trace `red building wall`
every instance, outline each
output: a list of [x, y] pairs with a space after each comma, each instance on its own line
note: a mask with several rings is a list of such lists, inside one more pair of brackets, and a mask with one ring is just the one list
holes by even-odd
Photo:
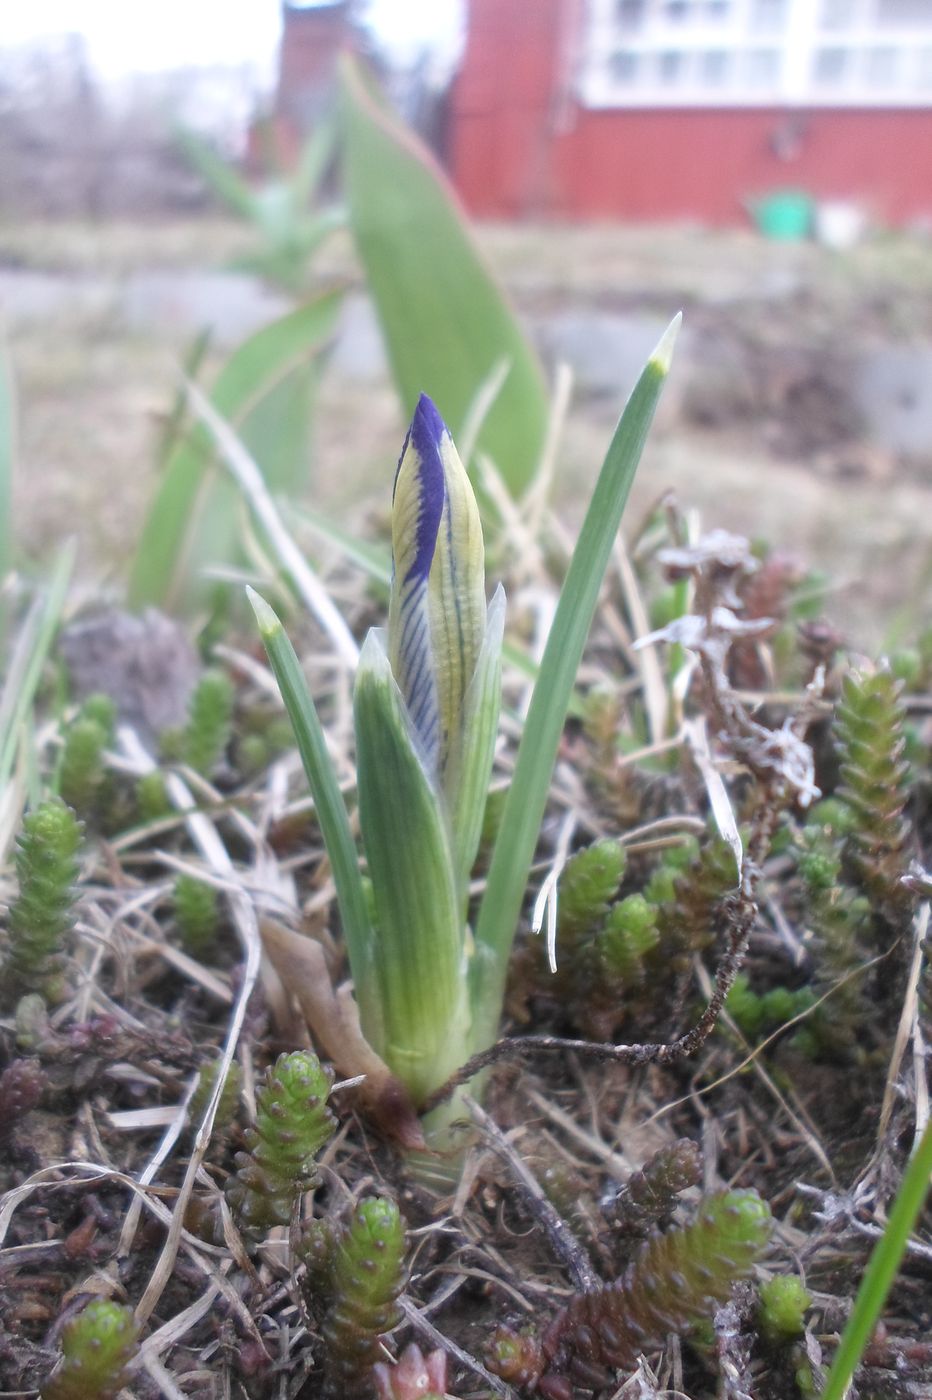
[[798, 186], [818, 198], [854, 198], [865, 204], [874, 218], [893, 225], [932, 215], [932, 109], [775, 109], [721, 108], [588, 110], [560, 93], [561, 77], [570, 71], [574, 36], [566, 21], [568, 0], [470, 0], [468, 42], [454, 92], [451, 151], [454, 182], [471, 212], [486, 217], [620, 218], [637, 221], [698, 219], [717, 226], [745, 222], [745, 199], [777, 188]]

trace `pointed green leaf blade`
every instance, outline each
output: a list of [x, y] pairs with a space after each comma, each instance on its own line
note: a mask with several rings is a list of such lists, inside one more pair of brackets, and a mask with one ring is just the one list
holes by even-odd
[[518, 921], [546, 803], [564, 721], [610, 553], [659, 397], [670, 367], [673, 343], [680, 317], [675, 318], [642, 373], [626, 405], [606, 456], [576, 545], [547, 642], [520, 743], [476, 929], [476, 954], [473, 970], [474, 1049], [483, 1049], [495, 1040], [501, 1010], [507, 962]]
[[295, 652], [275, 612], [261, 596], [247, 588], [269, 661], [292, 725], [315, 805], [317, 817], [331, 865], [364, 1034], [375, 1046], [379, 1014], [373, 976], [373, 933], [368, 913], [356, 849], [346, 809], [314, 703]]

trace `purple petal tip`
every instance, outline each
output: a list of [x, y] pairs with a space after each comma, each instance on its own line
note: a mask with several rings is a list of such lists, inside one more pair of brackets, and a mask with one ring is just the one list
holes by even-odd
[[425, 583], [432, 563], [445, 497], [445, 481], [440, 449], [442, 440], [448, 429], [432, 400], [425, 394], [421, 394], [418, 401], [404, 445], [396, 474], [395, 485], [397, 491], [398, 474], [409, 450], [414, 453], [417, 463], [417, 490], [419, 501], [416, 529], [416, 545], [413, 561], [405, 576], [405, 584], [418, 580]]
[[436, 406], [429, 396], [421, 393], [411, 423], [411, 435], [415, 446], [422, 456], [427, 455], [431, 448], [437, 449], [443, 436], [448, 430]]

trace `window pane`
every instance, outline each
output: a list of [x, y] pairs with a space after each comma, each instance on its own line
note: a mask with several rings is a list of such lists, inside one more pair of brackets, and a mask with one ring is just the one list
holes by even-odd
[[864, 72], [865, 80], [870, 87], [888, 89], [896, 86], [899, 72], [899, 50], [888, 46], [868, 49], [864, 56]]
[[769, 34], [782, 32], [785, 26], [787, 14], [787, 7], [786, 0], [752, 0], [750, 15], [750, 27], [752, 32]]
[[932, 90], [932, 48], [924, 48], [919, 51], [918, 58], [917, 85], [920, 90], [927, 91]]
[[880, 25], [901, 25], [932, 29], [932, 6], [928, 0], [877, 0], [877, 18]]
[[662, 18], [672, 23], [681, 23], [692, 17], [690, 13], [693, 7], [688, 0], [663, 0], [662, 9]]
[[733, 64], [733, 53], [726, 50], [710, 50], [701, 53], [699, 71], [700, 81], [703, 86], [711, 88], [724, 88], [728, 86]]
[[745, 57], [744, 67], [745, 77], [748, 87], [753, 90], [773, 87], [779, 77], [780, 58], [779, 49], [757, 49], [748, 51]]
[[686, 71], [686, 55], [681, 51], [669, 50], [658, 53], [657, 62], [657, 77], [660, 85], [666, 87], [676, 86], [681, 84]]
[[820, 18], [822, 28], [828, 30], [842, 30], [852, 26], [858, 21], [860, 6], [857, 0], [822, 0]]
[[639, 73], [640, 59], [638, 54], [627, 51], [617, 51], [610, 58], [610, 71], [612, 80], [620, 86], [633, 87], [637, 85]]
[[617, 0], [616, 9], [616, 17], [618, 25], [625, 30], [636, 31], [642, 27], [646, 16], [646, 0]]
[[816, 86], [823, 88], [837, 87], [843, 85], [849, 68], [851, 50], [839, 47], [827, 47], [816, 50], [813, 76]]
[[705, 0], [702, 10], [702, 18], [707, 21], [718, 24], [725, 22], [731, 17], [733, 6], [730, 0]]

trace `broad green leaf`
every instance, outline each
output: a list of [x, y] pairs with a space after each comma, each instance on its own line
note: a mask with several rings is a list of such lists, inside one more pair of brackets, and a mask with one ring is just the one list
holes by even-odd
[[418, 140], [374, 100], [355, 61], [346, 59], [343, 68], [342, 131], [346, 188], [351, 226], [385, 338], [389, 358], [406, 416], [410, 416], [422, 391], [432, 397], [455, 439], [463, 428], [476, 391], [504, 357], [510, 364], [509, 374], [481, 427], [476, 448], [491, 457], [512, 493], [518, 496], [532, 479], [545, 438], [548, 410], [544, 378], [535, 354], [473, 240], [455, 196], [439, 167]]
[[[210, 398], [220, 414], [235, 426], [273, 493], [296, 493], [306, 479], [310, 419], [317, 374], [316, 360], [332, 335], [343, 294], [337, 290], [320, 297], [257, 332], [234, 353], [218, 377]], [[214, 446], [204, 427], [195, 425], [170, 454], [155, 499], [144, 524], [130, 578], [129, 599], [133, 608], [153, 604], [171, 611], [191, 612], [208, 603], [217, 586], [202, 579], [204, 569], [240, 563], [240, 500], [236, 486], [216, 463]]]
[[484, 1049], [495, 1040], [501, 1010], [506, 969], [547, 800], [554, 764], [572, 690], [598, 600], [602, 580], [652, 418], [670, 367], [677, 317], [645, 367], [625, 407], [602, 468], [570, 564], [546, 646], [521, 739], [476, 928], [476, 953], [473, 968], [474, 1049]]

